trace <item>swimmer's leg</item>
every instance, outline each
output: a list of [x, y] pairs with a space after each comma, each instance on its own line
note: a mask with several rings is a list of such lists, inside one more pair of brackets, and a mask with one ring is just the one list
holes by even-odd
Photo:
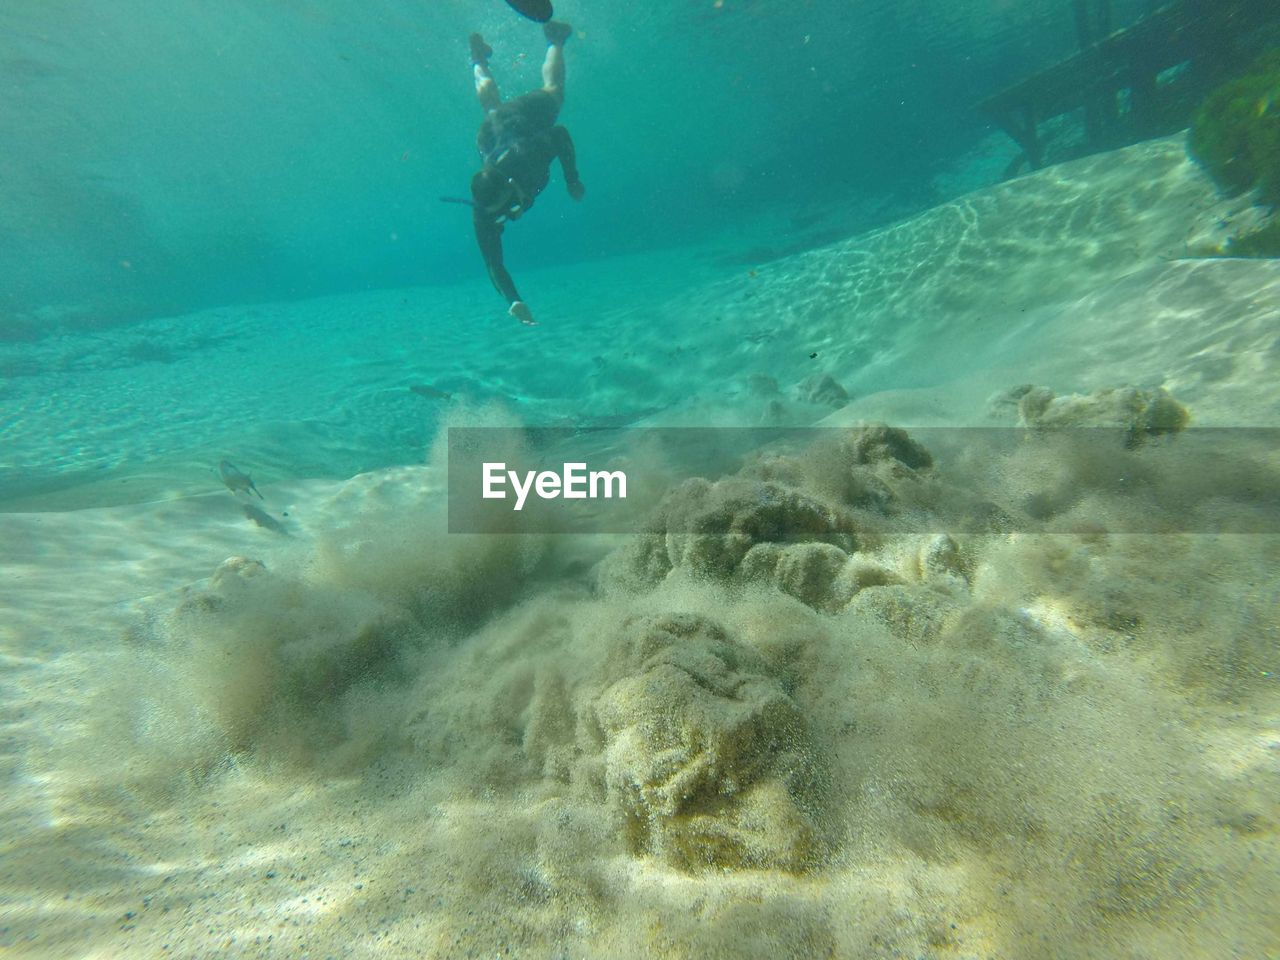
[[477, 32], [470, 35], [470, 48], [476, 93], [482, 107], [487, 113], [497, 108], [501, 102], [500, 92], [489, 68], [488, 59], [492, 54], [492, 49]]
[[557, 21], [550, 21], [544, 25], [544, 34], [548, 42], [548, 47], [542, 68], [543, 89], [557, 98], [558, 101], [563, 102], [565, 82], [565, 70], [563, 50], [564, 43], [568, 40], [572, 32], [570, 25]]

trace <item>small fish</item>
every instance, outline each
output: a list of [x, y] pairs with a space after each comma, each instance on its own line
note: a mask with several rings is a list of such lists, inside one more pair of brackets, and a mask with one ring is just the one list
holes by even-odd
[[452, 400], [451, 394], [429, 385], [423, 384], [414, 384], [409, 387], [410, 391], [427, 399], [436, 400]]
[[250, 476], [240, 471], [237, 467], [227, 460], [222, 460], [219, 465], [219, 476], [228, 489], [235, 493], [243, 493], [247, 496], [251, 492], [259, 497], [259, 499], [264, 499]]
[[252, 503], [242, 504], [242, 510], [245, 517], [253, 522], [258, 526], [279, 534], [288, 536], [289, 532], [282, 523]]
[[506, 0], [510, 6], [525, 17], [538, 22], [545, 22], [551, 19], [553, 12], [551, 0]]

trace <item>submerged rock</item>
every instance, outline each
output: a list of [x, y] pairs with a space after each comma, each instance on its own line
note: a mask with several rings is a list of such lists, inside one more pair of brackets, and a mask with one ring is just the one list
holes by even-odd
[[224, 592], [235, 590], [240, 586], [267, 573], [267, 568], [260, 560], [237, 555], [224, 560], [215, 570], [210, 581], [210, 588], [215, 591]]
[[792, 544], [782, 549], [773, 573], [773, 580], [781, 589], [814, 609], [835, 609], [835, 597], [832, 588], [840, 572], [849, 559], [848, 555], [836, 546], [825, 543]]
[[780, 426], [785, 424], [788, 418], [786, 405], [780, 400], [775, 398], [767, 401], [761, 413], [759, 423], [766, 426]]
[[255, 586], [261, 586], [269, 577], [266, 565], [256, 559], [237, 555], [224, 560], [215, 570], [209, 580], [206, 588], [187, 588], [175, 611], [179, 616], [195, 612], [208, 613], [222, 609], [228, 602], [243, 601], [248, 590]]
[[926, 580], [946, 580], [953, 579], [967, 584], [969, 577], [965, 562], [958, 545], [950, 535], [938, 534], [929, 539], [920, 549], [918, 559], [921, 575]]
[[832, 610], [842, 610], [861, 591], [870, 587], [900, 585], [906, 583], [901, 576], [879, 564], [868, 560], [851, 559], [838, 573], [831, 586], [826, 608]]
[[1016, 415], [1021, 400], [1029, 393], [1037, 388], [1032, 384], [1022, 384], [998, 392], [990, 396], [987, 401], [987, 414], [998, 419], [1011, 413]]
[[856, 594], [846, 609], [860, 615], [871, 617], [884, 625], [895, 638], [916, 644], [932, 643], [940, 636], [949, 617], [964, 607], [963, 601], [925, 586], [887, 585], [866, 587]]
[[843, 407], [849, 403], [850, 397], [844, 388], [833, 378], [827, 374], [819, 373], [812, 375], [799, 384], [798, 393], [800, 399], [811, 404], [829, 406], [835, 408]]
[[[875, 550], [880, 543], [874, 525], [930, 509], [935, 503], [968, 504], [931, 474], [932, 454], [903, 430], [872, 423], [820, 441], [802, 454], [760, 453], [736, 475], [715, 480], [693, 478], [670, 490], [641, 533], [604, 565], [603, 584], [625, 590], [648, 589], [678, 570], [727, 582], [766, 581], [818, 611], [836, 612], [865, 586], [899, 583], [902, 579], [875, 565], [863, 563], [850, 573], [845, 571], [855, 553]], [[965, 579], [959, 556], [948, 555], [940, 543], [926, 561], [931, 575]]]
[[707, 618], [684, 614], [638, 617], [627, 622], [612, 667], [621, 674], [595, 701], [591, 711], [605, 739], [605, 782], [609, 804], [622, 813], [628, 847], [634, 855], [650, 855], [683, 870], [761, 868], [801, 871], [812, 865], [816, 854], [814, 753], [801, 711], [761, 657]]
[[905, 430], [881, 424], [870, 424], [852, 431], [842, 444], [853, 465], [866, 465], [889, 461], [893, 461], [912, 470], [922, 470], [932, 467], [933, 459], [929, 451], [911, 437]]
[[695, 574], [725, 579], [733, 576], [752, 547], [762, 543], [814, 542], [830, 544], [847, 553], [857, 549], [857, 535], [853, 522], [842, 510], [785, 484], [746, 477], [730, 477], [712, 482], [698, 477], [684, 482], [667, 495], [637, 543], [633, 544], [623, 562], [624, 579], [654, 584], [678, 567], [685, 567]]
[[806, 475], [805, 465], [798, 457], [776, 454], [768, 454], [757, 457], [747, 464], [740, 472], [740, 476], [779, 483], [787, 486], [799, 488], [805, 483]]
[[1108, 428], [1123, 431], [1125, 446], [1137, 446], [1150, 437], [1180, 432], [1190, 420], [1189, 410], [1162, 388], [1151, 391], [1129, 387], [1100, 389], [1086, 395], [1057, 396], [1045, 387], [1036, 387], [1024, 393], [1017, 404], [1022, 425], [1039, 430], [1066, 428]]

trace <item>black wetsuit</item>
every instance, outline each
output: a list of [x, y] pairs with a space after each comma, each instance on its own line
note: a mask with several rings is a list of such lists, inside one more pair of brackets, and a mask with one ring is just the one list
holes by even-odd
[[521, 299], [503, 262], [501, 238], [504, 220], [514, 219], [526, 212], [549, 182], [551, 161], [560, 159], [567, 185], [579, 181], [573, 142], [566, 128], [555, 123], [559, 110], [559, 99], [546, 91], [539, 90], [503, 103], [488, 114], [477, 135], [477, 146], [487, 168], [493, 168], [510, 180], [511, 194], [498, 210], [473, 207], [473, 222], [478, 243], [491, 279], [496, 289], [511, 303]]

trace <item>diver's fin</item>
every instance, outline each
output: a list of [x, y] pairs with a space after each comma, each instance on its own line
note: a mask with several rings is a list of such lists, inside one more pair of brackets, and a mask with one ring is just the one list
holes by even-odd
[[487, 63], [488, 59], [492, 56], [493, 50], [483, 39], [479, 33], [472, 33], [469, 38], [471, 60], [474, 63], [482, 64]]
[[569, 24], [559, 21], [552, 21], [544, 24], [543, 31], [548, 43], [554, 46], [563, 45], [569, 38], [572, 34], [572, 29]]
[[545, 22], [551, 19], [553, 12], [551, 0], [506, 0], [510, 6], [525, 17], [538, 22]]

